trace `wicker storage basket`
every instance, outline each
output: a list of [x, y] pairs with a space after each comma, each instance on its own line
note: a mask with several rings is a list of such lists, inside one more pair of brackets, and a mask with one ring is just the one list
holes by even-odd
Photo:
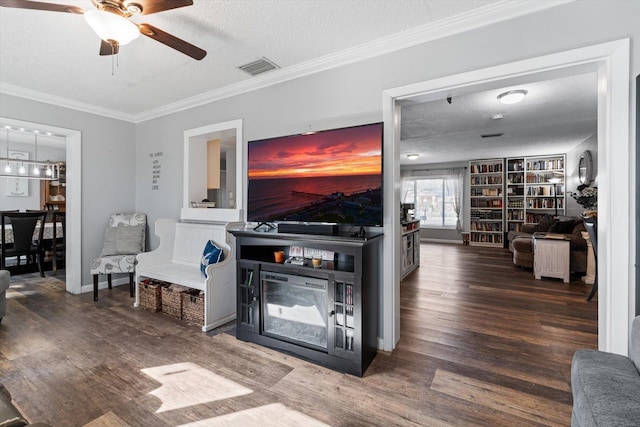
[[168, 315], [177, 319], [182, 319], [182, 302], [181, 293], [189, 288], [178, 285], [172, 284], [166, 287], [162, 287], [162, 312]]
[[141, 308], [155, 312], [161, 311], [162, 307], [162, 295], [161, 288], [167, 286], [167, 284], [163, 282], [150, 279], [145, 279], [139, 283], [139, 290], [140, 306]]
[[196, 289], [190, 289], [182, 293], [182, 320], [192, 325], [203, 326], [204, 322], [204, 293]]

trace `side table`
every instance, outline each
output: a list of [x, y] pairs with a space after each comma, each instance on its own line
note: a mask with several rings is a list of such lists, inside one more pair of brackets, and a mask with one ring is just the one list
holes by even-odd
[[565, 284], [570, 282], [570, 238], [560, 234], [544, 233], [534, 233], [533, 237], [534, 249], [534, 275], [536, 279], [541, 279], [542, 276], [556, 278], [562, 278]]

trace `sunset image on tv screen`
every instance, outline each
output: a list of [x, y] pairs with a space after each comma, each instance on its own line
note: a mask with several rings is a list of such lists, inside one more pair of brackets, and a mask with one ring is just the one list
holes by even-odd
[[253, 141], [248, 144], [248, 221], [305, 221], [367, 225], [380, 225], [382, 220], [382, 123], [325, 131], [314, 133]]

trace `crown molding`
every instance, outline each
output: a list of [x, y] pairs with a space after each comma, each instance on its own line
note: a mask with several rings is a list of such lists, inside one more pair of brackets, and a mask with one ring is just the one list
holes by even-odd
[[100, 107], [7, 84], [0, 84], [0, 93], [4, 93], [126, 121], [138, 123], [204, 105], [213, 102], [313, 74], [375, 57], [428, 42], [522, 16], [576, 1], [570, 0], [539, 1], [535, 0], [501, 0], [494, 3], [436, 22], [417, 27], [322, 57], [253, 77], [249, 79], [156, 108], [137, 114], [128, 114]]
[[19, 97], [39, 102], [51, 104], [60, 107], [72, 109], [96, 115], [135, 123], [135, 117], [129, 114], [123, 113], [119, 111], [108, 109], [94, 105], [77, 101], [67, 98], [49, 94], [42, 92], [18, 86], [5, 83], [0, 83], [0, 93]]

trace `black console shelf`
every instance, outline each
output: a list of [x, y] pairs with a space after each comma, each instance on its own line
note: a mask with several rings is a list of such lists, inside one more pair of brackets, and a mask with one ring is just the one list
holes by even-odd
[[[381, 234], [369, 234], [362, 237], [352, 237], [348, 235], [312, 235], [281, 233], [274, 231], [257, 231], [242, 228], [228, 230], [236, 237], [237, 281], [237, 338], [294, 354], [336, 370], [362, 376], [377, 353], [380, 278]], [[326, 283], [326, 290], [315, 287], [306, 292], [313, 295], [313, 300], [327, 312], [314, 308], [314, 315], [321, 318], [326, 330], [321, 336], [321, 344], [305, 342], [304, 338], [291, 338], [286, 331], [300, 329], [299, 323], [292, 314], [290, 322], [296, 327], [284, 327], [284, 336], [272, 333], [271, 325], [274, 321], [268, 310], [273, 310], [272, 296], [268, 294], [278, 287], [280, 295], [287, 294], [289, 288], [269, 281], [269, 276], [296, 279], [301, 282], [308, 281]], [[325, 256], [320, 268], [314, 268], [310, 259], [306, 259], [304, 265], [275, 262], [274, 252], [283, 251], [287, 260], [291, 257], [290, 247], [302, 247], [312, 251], [330, 251], [334, 257]], [[291, 307], [285, 304], [279, 309], [287, 311]], [[292, 287], [290, 293], [301, 292]]]

